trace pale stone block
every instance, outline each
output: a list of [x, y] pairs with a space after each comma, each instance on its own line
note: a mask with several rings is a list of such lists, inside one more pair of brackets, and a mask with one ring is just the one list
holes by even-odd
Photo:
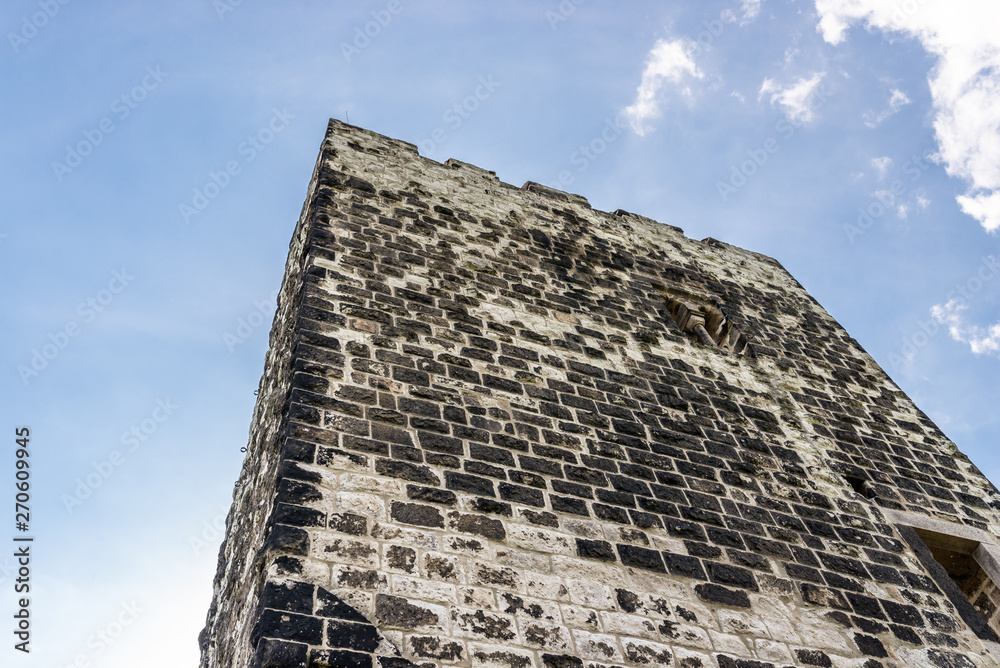
[[614, 661], [619, 662], [624, 660], [615, 636], [595, 633], [574, 629], [572, 633], [578, 656], [582, 658], [603, 661]]
[[465, 566], [463, 560], [457, 557], [437, 552], [425, 552], [422, 558], [423, 571], [429, 579], [439, 580], [456, 583], [462, 583], [466, 582], [465, 573]]
[[549, 555], [530, 552], [518, 549], [501, 546], [495, 546], [494, 551], [494, 560], [499, 563], [520, 569], [537, 573], [543, 574], [551, 572], [551, 563]]
[[457, 594], [455, 585], [398, 575], [392, 575], [391, 580], [392, 592], [397, 595], [421, 600], [439, 603], [457, 603]]
[[641, 616], [619, 612], [601, 612], [600, 616], [603, 628], [605, 632], [622, 635], [636, 636], [649, 639], [659, 639], [659, 632], [656, 624], [647, 618]]
[[552, 558], [552, 570], [553, 574], [569, 578], [584, 579], [614, 586], [619, 586], [626, 581], [624, 570], [621, 566], [602, 563], [555, 554]]
[[770, 662], [785, 662], [789, 663], [793, 661], [791, 653], [785, 644], [773, 640], [759, 639], [754, 641], [754, 645], [758, 660], [759, 659]]
[[535, 621], [522, 621], [520, 623], [525, 644], [530, 647], [535, 647], [552, 652], [565, 652], [572, 651], [572, 641], [569, 629], [564, 626]]
[[725, 609], [721, 609], [717, 612], [721, 629], [725, 632], [743, 636], [751, 636], [759, 638], [765, 638], [770, 636], [765, 625], [760, 619], [746, 612]]
[[534, 663], [534, 653], [526, 650], [513, 649], [504, 645], [491, 645], [476, 643], [470, 643], [468, 649], [471, 659], [471, 668], [530, 668]]
[[635, 638], [621, 638], [621, 643], [626, 658], [629, 662], [653, 668], [673, 668], [673, 648], [663, 644]]
[[569, 591], [563, 578], [555, 576], [531, 573], [526, 574], [527, 580], [527, 591], [538, 597], [553, 601], [569, 601]]
[[521, 644], [516, 623], [513, 616], [490, 611], [453, 607], [450, 611], [452, 634], [461, 637], [508, 643], [516, 645]]
[[525, 589], [524, 577], [520, 572], [512, 568], [504, 566], [497, 566], [476, 560], [472, 565], [472, 572], [469, 579], [470, 584], [491, 588], [504, 589], [524, 593]]
[[343, 588], [352, 587], [362, 590], [384, 592], [389, 591], [389, 584], [388, 577], [379, 570], [361, 569], [350, 566], [334, 565], [331, 569], [331, 580], [333, 588]]
[[602, 525], [598, 523], [591, 521], [572, 518], [564, 518], [562, 521], [563, 528], [574, 535], [591, 539], [603, 539], [604, 535]]
[[458, 587], [457, 592], [458, 602], [461, 606], [478, 608], [486, 610], [497, 610], [496, 597], [492, 589], [473, 587]]
[[325, 561], [356, 566], [364, 568], [378, 568], [380, 561], [379, 557], [378, 542], [344, 538], [341, 534], [330, 534], [316, 532], [310, 540], [310, 553], [314, 557]]
[[671, 644], [678, 644], [697, 649], [712, 650], [712, 642], [707, 630], [700, 627], [687, 624], [679, 624], [675, 630], [676, 636], [670, 638]]
[[[505, 613], [514, 615], [519, 619], [531, 619], [557, 623], [562, 621], [558, 603], [542, 599], [502, 592], [497, 594], [499, 610]], [[532, 591], [529, 585], [528, 591]]]
[[510, 523], [507, 528], [507, 541], [510, 545], [527, 550], [542, 552], [546, 554], [558, 554], [571, 555], [575, 554], [575, 542], [565, 535], [552, 531]]
[[431, 532], [380, 522], [375, 522], [372, 527], [371, 534], [373, 538], [398, 544], [416, 549], [433, 550], [439, 549], [439, 538], [437, 534]]
[[371, 518], [376, 519], [382, 519], [386, 517], [385, 503], [383, 499], [377, 496], [371, 494], [351, 492], [337, 492], [335, 496], [335, 505], [337, 510], [343, 512], [351, 512]]
[[738, 636], [713, 630], [708, 631], [714, 649], [718, 652], [738, 655], [736, 656], [746, 657], [752, 654], [743, 639]]
[[601, 629], [599, 617], [597, 611], [583, 607], [572, 605], [562, 604], [560, 607], [561, 616], [564, 624], [573, 628], [580, 628], [593, 631]]
[[356, 473], [344, 473], [339, 476], [339, 489], [343, 491], [363, 492], [396, 498], [405, 498], [403, 482], [398, 479], [363, 475]]
[[607, 610], [617, 608], [612, 589], [593, 580], [583, 580], [567, 579], [567, 584], [572, 602], [585, 607]]
[[416, 661], [422, 661], [426, 659], [434, 659], [446, 664], [464, 663], [467, 659], [467, 652], [464, 642], [452, 638], [445, 635], [434, 635], [412, 634], [406, 637], [405, 650], [406, 657]]

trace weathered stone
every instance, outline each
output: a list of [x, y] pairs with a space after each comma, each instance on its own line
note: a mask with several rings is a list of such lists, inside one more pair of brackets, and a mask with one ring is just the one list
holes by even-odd
[[[216, 592], [203, 639], [203, 668], [286, 665], [427, 668], [454, 664], [508, 668], [603, 668], [607, 666], [882, 668], [881, 659], [916, 668], [989, 668], [997, 662], [978, 648], [1000, 630], [1000, 588], [996, 587], [1000, 494], [776, 260], [713, 240], [690, 240], [679, 230], [624, 211], [598, 212], [581, 197], [529, 182], [519, 189], [472, 165], [423, 159], [411, 145], [333, 121], [326, 136], [303, 213], [294, 232], [246, 458], [222, 550]], [[939, 559], [946, 544], [985, 569], [958, 585]]]

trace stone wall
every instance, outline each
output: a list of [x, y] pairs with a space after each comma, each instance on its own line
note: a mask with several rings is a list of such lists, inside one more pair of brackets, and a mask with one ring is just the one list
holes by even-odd
[[1000, 494], [852, 339], [775, 260], [713, 240], [691, 241], [679, 229], [627, 213], [594, 211], [583, 198], [529, 183], [518, 189], [471, 165], [422, 159], [414, 146], [331, 120], [290, 257], [245, 465], [220, 558], [215, 600], [203, 638], [203, 666], [468, 666], [578, 668], [653, 666], [741, 668], [924, 666], [942, 668], [998, 665], [884, 512], [917, 512], [998, 536]]

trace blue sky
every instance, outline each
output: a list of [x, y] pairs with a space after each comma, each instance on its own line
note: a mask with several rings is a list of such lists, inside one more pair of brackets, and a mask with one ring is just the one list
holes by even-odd
[[[1000, 480], [997, 376], [1000, 367], [1000, 269], [994, 264], [1000, 215], [1000, 6], [986, 0], [761, 0], [617, 3], [579, 0], [491, 3], [385, 1], [359, 2], [188, 0], [166, 3], [14, 0], [3, 7], [2, 78], [0, 268], [6, 289], [0, 415], [12, 453], [15, 426], [32, 429], [33, 651], [28, 658], [13, 652], [7, 628], [1, 654], [32, 666], [127, 666], [142, 648], [146, 666], [192, 665], [209, 600], [222, 522], [238, 475], [286, 252], [328, 118], [335, 117], [419, 145], [424, 156], [477, 163], [517, 186], [531, 179], [584, 195], [599, 210], [625, 209], [680, 227], [692, 238], [713, 237], [776, 257], [992, 480]], [[10, 620], [14, 602], [11, 560], [0, 556], [0, 618]], [[13, 498], [13, 454], [0, 461], [0, 494]]]

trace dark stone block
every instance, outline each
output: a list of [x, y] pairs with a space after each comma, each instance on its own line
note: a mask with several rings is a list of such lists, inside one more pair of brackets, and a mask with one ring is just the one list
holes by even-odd
[[253, 668], [307, 668], [308, 645], [265, 638], [258, 643], [254, 658]]
[[881, 658], [887, 657], [888, 653], [881, 641], [876, 638], [862, 634], [856, 634], [853, 639], [861, 652], [866, 655]]
[[799, 662], [807, 665], [816, 666], [820, 668], [829, 668], [833, 665], [829, 656], [823, 652], [816, 650], [799, 649], [795, 651]]
[[457, 502], [457, 496], [452, 491], [414, 485], [407, 485], [406, 491], [408, 499], [450, 506], [454, 506]]
[[495, 540], [505, 540], [507, 535], [501, 521], [479, 515], [465, 514], [452, 511], [448, 515], [450, 528], [461, 533], [472, 534]]
[[500, 497], [504, 500], [537, 507], [545, 507], [545, 496], [541, 490], [525, 487], [516, 486], [506, 483], [499, 484]]
[[309, 615], [313, 613], [313, 598], [315, 586], [304, 583], [287, 582], [280, 584], [268, 582], [265, 586], [260, 598], [260, 607]]
[[393, 520], [401, 523], [434, 528], [444, 528], [444, 520], [439, 509], [435, 507], [411, 503], [394, 502], [391, 505], [391, 516]]
[[309, 655], [308, 668], [373, 668], [373, 655], [343, 650], [313, 649]]
[[891, 620], [896, 623], [909, 626], [920, 627], [924, 627], [924, 621], [916, 607], [897, 603], [890, 601], [882, 601], [882, 605]]
[[313, 645], [321, 645], [323, 641], [323, 620], [315, 617], [267, 609], [261, 615], [250, 639], [255, 644], [262, 638], [272, 638], [293, 641]]
[[622, 544], [616, 546], [620, 559], [624, 565], [639, 568], [661, 572], [665, 572], [664, 564], [659, 552], [649, 549], [632, 545]]
[[583, 668], [583, 661], [578, 657], [566, 655], [541, 654], [545, 668]]
[[662, 556], [668, 570], [672, 575], [676, 575], [704, 581], [708, 579], [706, 576], [700, 560], [693, 556], [672, 554], [668, 552], [663, 552]]
[[734, 590], [715, 584], [700, 584], [695, 586], [695, 591], [699, 598], [705, 601], [735, 607], [750, 608], [750, 603], [749, 598], [746, 592], [741, 590]]
[[603, 541], [576, 538], [577, 555], [584, 558], [596, 559], [602, 561], [613, 562], [617, 560], [614, 549], [610, 543]]
[[326, 637], [326, 647], [341, 648], [370, 653], [375, 651], [379, 644], [379, 635], [377, 629], [369, 623], [359, 623], [341, 620], [329, 620], [327, 624]]
[[922, 645], [923, 643], [920, 637], [912, 628], [895, 624], [890, 624], [889, 626], [896, 638], [915, 645]]
[[496, 497], [493, 481], [488, 479], [476, 476], [454, 472], [445, 472], [446, 487], [452, 490], [484, 496]]
[[856, 614], [866, 617], [885, 620], [886, 618], [877, 599], [853, 593], [847, 593], [846, 596]]
[[928, 650], [928, 657], [934, 664], [940, 668], [974, 668], [975, 664], [965, 656], [955, 653], [937, 649]]
[[724, 564], [714, 563], [708, 563], [707, 568], [710, 580], [717, 583], [723, 584], [753, 591], [758, 591], [758, 586], [752, 572], [744, 568]]

